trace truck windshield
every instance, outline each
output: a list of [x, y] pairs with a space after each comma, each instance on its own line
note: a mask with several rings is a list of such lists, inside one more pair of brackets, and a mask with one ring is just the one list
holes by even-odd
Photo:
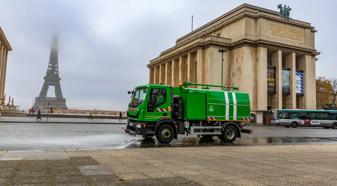
[[131, 102], [131, 106], [133, 107], [137, 107], [139, 105], [143, 103], [146, 97], [146, 94], [147, 88], [138, 88], [140, 89], [136, 89], [133, 94]]

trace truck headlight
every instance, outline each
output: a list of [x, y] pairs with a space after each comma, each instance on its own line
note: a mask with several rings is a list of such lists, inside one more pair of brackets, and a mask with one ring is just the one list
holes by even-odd
[[136, 127], [140, 129], [141, 128], [141, 124], [137, 124]]

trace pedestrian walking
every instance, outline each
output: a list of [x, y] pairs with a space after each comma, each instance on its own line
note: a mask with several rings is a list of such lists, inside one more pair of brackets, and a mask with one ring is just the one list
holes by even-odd
[[123, 120], [122, 119], [122, 112], [119, 112], [119, 121]]
[[88, 119], [94, 119], [93, 116], [93, 115], [92, 111], [89, 111], [89, 114]]
[[47, 109], [46, 118], [48, 123], [49, 115], [49, 109]]
[[40, 109], [38, 109], [37, 113], [36, 120], [42, 120], [41, 113]]

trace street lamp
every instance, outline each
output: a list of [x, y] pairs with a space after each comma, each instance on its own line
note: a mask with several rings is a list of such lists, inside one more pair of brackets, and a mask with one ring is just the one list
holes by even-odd
[[223, 73], [224, 59], [224, 53], [228, 50], [224, 49], [219, 49], [218, 52], [220, 52], [222, 56], [221, 65], [221, 86], [223, 86]]

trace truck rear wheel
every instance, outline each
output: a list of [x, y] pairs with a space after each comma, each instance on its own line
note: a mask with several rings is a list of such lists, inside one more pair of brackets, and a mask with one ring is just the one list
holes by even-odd
[[296, 122], [292, 122], [291, 124], [292, 128], [297, 128], [298, 127], [298, 123]]
[[331, 128], [333, 129], [337, 129], [337, 123], [333, 123]]
[[223, 134], [218, 136], [221, 141], [226, 142], [233, 142], [236, 138], [238, 136], [238, 132], [236, 128], [234, 126], [228, 125], [230, 126], [225, 127], [224, 131], [221, 133]]
[[163, 125], [161, 126], [160, 126], [156, 133], [156, 137], [159, 142], [164, 144], [167, 143], [171, 142], [173, 140], [174, 136], [174, 131], [172, 126], [170, 125]]

